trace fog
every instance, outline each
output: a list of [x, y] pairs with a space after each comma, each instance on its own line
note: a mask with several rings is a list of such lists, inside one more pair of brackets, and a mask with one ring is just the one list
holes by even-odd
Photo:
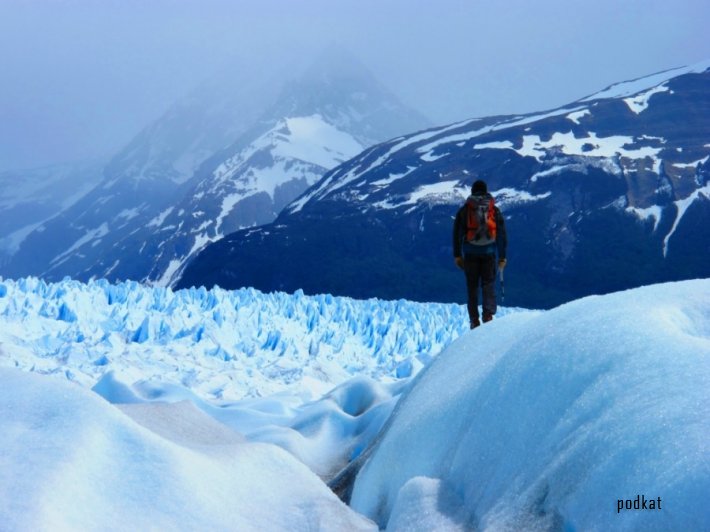
[[476, 116], [534, 111], [559, 106], [618, 82], [710, 58], [710, 40], [707, 36], [710, 4], [707, 0], [583, 0], [467, 0], [1, 0], [0, 11], [0, 170], [35, 167], [57, 162], [76, 161], [112, 155], [174, 102], [216, 72], [234, 72], [234, 76], [264, 75], [271, 72], [297, 71], [333, 42], [340, 44], [366, 65], [387, 88], [439, 125]]

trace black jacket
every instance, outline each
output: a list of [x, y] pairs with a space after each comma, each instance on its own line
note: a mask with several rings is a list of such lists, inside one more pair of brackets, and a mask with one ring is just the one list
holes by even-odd
[[466, 215], [467, 208], [465, 203], [457, 212], [453, 228], [453, 257], [460, 257], [466, 254], [497, 254], [499, 259], [506, 259], [507, 238], [504, 219], [498, 207], [494, 207], [494, 212], [496, 224], [496, 241], [488, 246], [475, 246], [464, 243], [467, 226], [466, 221], [467, 213]]

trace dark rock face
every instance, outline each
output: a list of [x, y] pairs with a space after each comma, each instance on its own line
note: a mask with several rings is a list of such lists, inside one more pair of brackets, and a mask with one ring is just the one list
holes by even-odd
[[538, 114], [472, 120], [391, 140], [369, 149], [328, 173], [268, 226], [237, 232], [206, 248], [187, 268], [178, 287], [216, 284], [228, 288], [251, 286], [264, 290], [321, 292], [358, 297], [403, 298], [426, 301], [464, 301], [464, 280], [452, 261], [451, 236], [453, 218], [475, 178], [485, 179], [505, 216], [509, 243], [504, 304], [546, 308], [586, 295], [608, 292], [658, 282], [710, 276], [710, 186], [710, 72], [705, 64], [620, 84], [557, 110]]

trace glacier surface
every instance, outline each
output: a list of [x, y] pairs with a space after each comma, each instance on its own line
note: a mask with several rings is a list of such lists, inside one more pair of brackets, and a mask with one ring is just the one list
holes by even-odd
[[[710, 279], [644, 287], [614, 294], [584, 298], [544, 313], [517, 313], [460, 337], [421, 372], [397, 405], [388, 428], [355, 481], [351, 506], [387, 529], [426, 530], [435, 528], [497, 530], [704, 530], [710, 527], [706, 501], [710, 488]], [[657, 509], [633, 509], [637, 497], [658, 500]]]
[[[463, 306], [343, 298], [211, 289], [173, 291], [130, 283], [48, 283], [32, 278], [0, 282], [0, 521], [7, 530], [49, 529], [378, 530], [626, 530], [709, 529], [705, 501], [710, 489], [710, 280], [685, 281], [590, 297], [544, 312], [503, 308], [493, 322], [468, 332]], [[348, 508], [324, 484], [345, 468], [358, 466]], [[659, 501], [660, 509], [638, 510], [624, 506], [642, 496]]]

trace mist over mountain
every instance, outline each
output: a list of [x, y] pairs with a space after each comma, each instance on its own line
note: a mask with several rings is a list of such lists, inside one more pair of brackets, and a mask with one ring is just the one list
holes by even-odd
[[9, 276], [38, 274], [48, 279], [104, 277], [110, 279], [136, 279], [168, 283], [175, 279], [189, 259], [208, 243], [241, 228], [272, 222], [280, 210], [330, 169], [361, 152], [365, 147], [399, 134], [430, 126], [426, 118], [400, 103], [362, 64], [338, 48], [322, 54], [300, 77], [286, 81], [276, 79], [266, 82], [248, 79], [239, 86], [223, 84], [220, 78], [205, 84], [187, 98], [175, 104], [161, 119], [149, 126], [105, 167], [103, 181], [73, 206], [30, 233], [2, 271]]
[[367, 69], [343, 50], [335, 49], [322, 54], [300, 77], [286, 84], [278, 98], [253, 127], [235, 142], [209, 159], [192, 178], [193, 185], [176, 207], [165, 213], [158, 223], [151, 223], [151, 234], [145, 238], [147, 243], [130, 261], [131, 267], [143, 260], [144, 270], [138, 274], [164, 285], [175, 282], [188, 262], [207, 244], [239, 229], [266, 224], [274, 220], [282, 208], [311, 186], [328, 170], [355, 156], [367, 147], [397, 134], [425, 127], [429, 122], [416, 111], [406, 107], [376, 80]]
[[63, 210], [67, 209], [93, 188], [101, 181], [103, 161], [90, 161], [81, 163], [58, 164], [40, 168], [0, 172], [0, 264], [8, 260], [15, 253], [26, 236], [42, 224]]
[[[359, 297], [405, 298], [426, 301], [462, 301], [465, 296], [461, 274], [453, 265], [451, 247], [452, 217], [467, 196], [474, 178], [486, 180], [505, 216], [509, 239], [509, 265], [506, 271], [506, 304], [546, 308], [574, 298], [668, 280], [710, 276], [710, 231], [706, 222], [710, 213], [710, 193], [708, 186], [710, 147], [710, 75], [707, 62], [618, 84], [581, 100], [547, 112], [469, 120], [391, 140], [367, 150], [331, 172], [283, 211], [272, 225], [236, 233], [206, 248], [188, 268], [177, 286], [253, 286], [265, 291], [302, 289], [308, 293], [329, 293]], [[263, 261], [264, 248], [279, 261]]]

